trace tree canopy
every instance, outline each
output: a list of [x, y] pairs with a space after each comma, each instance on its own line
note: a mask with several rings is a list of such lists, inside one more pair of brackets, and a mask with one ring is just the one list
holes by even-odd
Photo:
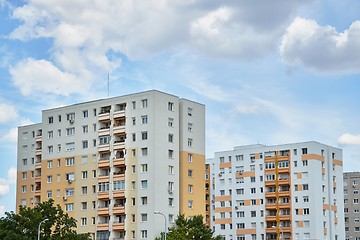
[[[183, 215], [179, 215], [175, 222], [175, 225], [169, 228], [167, 235], [167, 240], [187, 240], [191, 239], [214, 240], [222, 240], [222, 237], [220, 235], [213, 238], [213, 231], [203, 223], [203, 216], [199, 215], [193, 217], [189, 219]], [[162, 238], [164, 234], [165, 233], [161, 233]], [[160, 240], [161, 238], [156, 238], [156, 240]]]
[[13, 212], [6, 212], [4, 217], [0, 218], [0, 239], [7, 240], [19, 239], [26, 240], [32, 240], [37, 239], [39, 223], [46, 219], [49, 219], [41, 224], [41, 240], [48, 240], [50, 239], [55, 240], [85, 240], [89, 239], [89, 234], [77, 234], [76, 230], [76, 220], [63, 211], [59, 205], [54, 206], [54, 200], [50, 199], [50, 200], [38, 204], [32, 208], [24, 206], [20, 206], [18, 215]]

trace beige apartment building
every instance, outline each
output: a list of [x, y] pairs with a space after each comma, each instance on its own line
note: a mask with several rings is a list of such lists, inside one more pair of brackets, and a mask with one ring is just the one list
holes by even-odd
[[344, 192], [344, 215], [346, 240], [360, 240], [360, 209], [359, 205], [360, 193], [360, 172], [346, 172], [343, 174]]
[[[155, 239], [164, 229], [164, 217], [169, 227], [180, 213], [189, 217], [200, 214], [205, 216], [205, 105], [154, 90], [144, 92], [76, 104], [42, 111], [42, 123], [19, 127], [18, 136], [18, 168], [16, 205], [30, 206], [52, 198], [71, 216], [78, 221], [78, 233], [91, 233], [94, 239]], [[157, 211], [165, 216], [153, 213]]]

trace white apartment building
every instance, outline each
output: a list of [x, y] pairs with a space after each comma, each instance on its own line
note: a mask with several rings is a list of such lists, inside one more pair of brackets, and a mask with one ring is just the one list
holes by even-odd
[[283, 239], [300, 240], [304, 239], [333, 240], [340, 240], [345, 239], [344, 222], [344, 208], [342, 163], [342, 150], [313, 141], [308, 142], [271, 146], [267, 146], [258, 144], [254, 145], [236, 147], [231, 151], [216, 152], [214, 158], [208, 161], [211, 171], [214, 184], [211, 189], [211, 225], [214, 229], [216, 234], [221, 234], [225, 240], [254, 240]]
[[18, 140], [18, 148], [17, 205], [32, 205], [51, 198], [65, 210], [69, 215], [77, 220], [79, 233], [91, 233], [94, 239], [155, 239], [164, 229], [164, 218], [153, 212], [160, 211], [165, 217], [169, 227], [179, 213], [184, 214], [189, 217], [200, 214], [205, 215], [205, 181], [203, 177], [205, 173], [205, 106], [201, 104], [162, 92], [152, 90], [139, 93], [87, 102], [42, 111], [42, 123], [19, 127]]

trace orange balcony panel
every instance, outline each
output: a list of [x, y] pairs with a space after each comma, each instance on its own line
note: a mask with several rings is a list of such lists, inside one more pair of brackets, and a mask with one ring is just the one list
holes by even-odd
[[125, 148], [125, 142], [117, 142], [116, 144], [115, 142], [113, 146], [114, 150], [120, 150]]
[[125, 214], [125, 207], [123, 206], [117, 206], [119, 207], [114, 207], [113, 210], [113, 214]]
[[106, 129], [101, 129], [98, 131], [98, 135], [101, 136], [111, 135], [110, 134], [110, 129], [108, 128]]
[[337, 206], [335, 205], [331, 205], [331, 211], [337, 211]]
[[35, 197], [40, 197], [41, 195], [41, 190], [37, 190], [39, 191], [35, 191]]
[[277, 231], [277, 229], [275, 228], [266, 228], [266, 232], [269, 233], [276, 233]]
[[290, 179], [284, 179], [282, 180], [278, 180], [278, 184], [281, 185], [290, 185]]
[[125, 196], [125, 191], [123, 190], [115, 190], [117, 191], [113, 191], [113, 197], [116, 198], [124, 198]]
[[98, 208], [98, 212], [97, 210], [99, 216], [109, 215], [109, 209], [107, 208]]
[[35, 178], [35, 182], [41, 182], [41, 174], [40, 176], [36, 176]]
[[283, 208], [281, 209], [286, 208], [291, 208], [290, 203], [280, 203], [279, 206], [279, 208]]
[[322, 173], [324, 176], [325, 172], [325, 168], [322, 168]]
[[243, 235], [250, 234], [256, 234], [256, 229], [254, 228], [247, 228], [245, 229], [237, 229], [236, 232], [237, 235], [241, 235], [245, 234]]
[[98, 178], [98, 182], [109, 182], [109, 176], [99, 176]]
[[276, 184], [277, 183], [273, 180], [274, 181], [265, 181], [265, 186], [275, 186]]
[[265, 207], [267, 209], [276, 209], [277, 208], [276, 204], [266, 204]]
[[107, 192], [98, 192], [98, 199], [109, 199], [109, 193]]
[[324, 235], [327, 235], [327, 228], [324, 228]]
[[114, 175], [113, 178], [114, 181], [123, 180], [125, 180], [125, 174], [117, 174], [119, 175]]
[[280, 221], [290, 221], [291, 220], [290, 215], [280, 215], [279, 218]]
[[324, 162], [324, 156], [323, 156], [316, 154], [303, 154], [301, 157], [302, 160], [317, 160], [323, 162]]
[[102, 144], [104, 145], [99, 145], [98, 150], [100, 152], [105, 152], [110, 151], [110, 147], [109, 144]]
[[107, 223], [99, 223], [97, 226], [97, 231], [104, 231], [109, 230], [109, 224]]
[[281, 191], [283, 192], [279, 192], [279, 197], [285, 197], [290, 196], [290, 192], [288, 191]]
[[98, 115], [98, 119], [99, 121], [103, 121], [110, 120], [110, 113], [102, 113]]
[[289, 156], [278, 156], [278, 160], [281, 161], [285, 160], [289, 160]]
[[123, 158], [118, 158], [113, 160], [113, 164], [114, 166], [118, 166], [125, 165], [125, 159]]
[[108, 160], [101, 160], [99, 161], [98, 162], [98, 166], [99, 168], [110, 167], [110, 161]]
[[113, 226], [112, 227], [114, 231], [124, 231], [124, 223], [113, 223]]
[[333, 159], [332, 161], [334, 165], [341, 166], [343, 166], [343, 162], [344, 161], [340, 160]]
[[41, 149], [37, 149], [39, 150], [36, 150], [35, 155], [38, 156], [42, 154], [42, 150]]
[[266, 216], [266, 221], [276, 221], [276, 216]]
[[266, 198], [276, 197], [276, 192], [266, 192], [265, 194]]
[[115, 126], [113, 129], [113, 133], [116, 134], [121, 134], [125, 133], [125, 125], [121, 126]]
[[125, 117], [125, 111], [123, 110], [119, 111], [115, 111], [113, 114], [113, 118], [120, 118]]
[[290, 169], [287, 167], [285, 168], [278, 168], [278, 173], [290, 173]]
[[36, 136], [35, 140], [37, 143], [42, 141], [42, 136]]

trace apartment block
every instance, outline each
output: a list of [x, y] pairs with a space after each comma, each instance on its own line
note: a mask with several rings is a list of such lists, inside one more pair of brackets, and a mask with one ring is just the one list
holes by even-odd
[[42, 111], [42, 123], [19, 127], [18, 144], [17, 206], [22, 205], [30, 206], [51, 198], [64, 209], [67, 213], [78, 221], [78, 233], [91, 233], [94, 239], [155, 239], [165, 227], [163, 216], [153, 213], [157, 210], [164, 215], [169, 227], [180, 212], [188, 217], [200, 214], [205, 216], [205, 138], [205, 105], [154, 90], [139, 93], [87, 102]]
[[360, 189], [360, 172], [346, 172], [343, 174], [344, 194], [344, 212], [345, 228], [346, 240], [360, 240], [360, 212], [359, 201], [360, 197], [359, 193]]
[[259, 144], [244, 146], [239, 146], [230, 151], [216, 152], [213, 159], [209, 159], [208, 163], [211, 169], [214, 186], [211, 190], [211, 225], [217, 234], [223, 235], [223, 239], [232, 240], [276, 240], [286, 240], [319, 239], [338, 240], [345, 239], [343, 188], [342, 164], [342, 150], [313, 141], [309, 142], [269, 146]]

